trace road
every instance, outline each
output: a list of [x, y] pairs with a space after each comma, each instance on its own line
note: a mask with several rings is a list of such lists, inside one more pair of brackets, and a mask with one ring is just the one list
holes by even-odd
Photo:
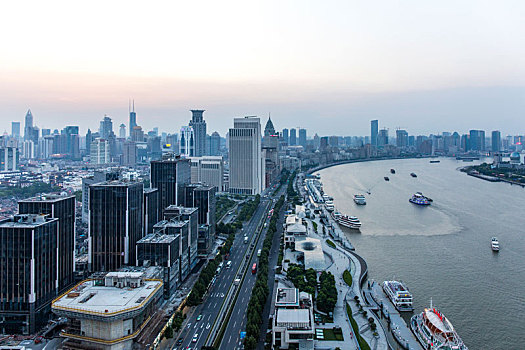
[[[243, 349], [242, 341], [240, 338], [240, 332], [246, 330], [247, 318], [246, 311], [256, 279], [256, 275], [247, 275], [242, 284], [240, 293], [235, 305], [224, 334], [219, 350], [224, 350]], [[273, 240], [273, 245], [269, 255], [269, 268], [272, 285], [273, 285], [274, 268], [276, 264], [279, 251], [280, 230], [278, 225], [282, 226], [284, 215], [280, 215], [277, 225], [278, 229]], [[268, 227], [267, 225], [263, 230], [261, 238], [257, 244], [256, 251], [262, 248]], [[258, 263], [257, 253], [253, 255], [250, 267], [254, 263]], [[277, 199], [284, 192], [285, 188], [282, 188], [274, 198]], [[269, 304], [273, 289], [271, 287], [268, 302], [268, 310], [263, 310], [269, 313]], [[282, 206], [280, 214], [284, 212], [286, 206]], [[266, 329], [266, 323], [261, 328]], [[270, 223], [267, 217], [265, 222]], [[262, 320], [268, 319], [268, 315], [267, 317]]]
[[[218, 314], [227, 293], [234, 280], [238, 269], [250, 244], [245, 244], [243, 234], [237, 234], [233, 243], [229, 258], [232, 262], [232, 268], [226, 268], [226, 262], [221, 272], [217, 275], [208, 292], [204, 297], [204, 302], [194, 308], [193, 312], [187, 315], [187, 319], [180, 336], [184, 339], [181, 346], [175, 346], [177, 338], [173, 340], [169, 349], [199, 349], [204, 345], [215, 320], [219, 316]], [[261, 202], [248, 224], [243, 229], [251, 241], [258, 225], [267, 214], [266, 208], [270, 200], [261, 198]], [[198, 315], [201, 315], [201, 319], [197, 321]]]

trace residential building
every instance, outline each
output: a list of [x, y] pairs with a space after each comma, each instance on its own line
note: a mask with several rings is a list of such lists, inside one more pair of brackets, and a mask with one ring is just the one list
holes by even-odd
[[282, 136], [284, 143], [288, 145], [289, 143], [289, 129], [284, 128], [282, 132]]
[[0, 172], [4, 172], [19, 171], [19, 161], [20, 155], [18, 147], [11, 145], [6, 146], [2, 145], [0, 148]]
[[306, 129], [300, 128], [298, 132], [299, 134], [299, 140], [298, 144], [303, 147], [306, 148], [306, 146], [307, 134]]
[[293, 129], [290, 129], [289, 143], [287, 144], [290, 146], [296, 146], [297, 144], [297, 132], [295, 128], [291, 128]]

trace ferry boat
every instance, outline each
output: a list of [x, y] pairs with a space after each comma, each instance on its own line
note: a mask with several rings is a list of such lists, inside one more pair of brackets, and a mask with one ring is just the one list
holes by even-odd
[[355, 194], [353, 197], [354, 202], [359, 205], [366, 205], [366, 200], [364, 195], [360, 194]]
[[415, 315], [411, 318], [410, 326], [412, 331], [424, 349], [437, 350], [469, 350], [463, 342], [448, 319], [438, 310], [432, 306], [432, 301], [429, 309], [427, 307], [422, 313]]
[[430, 163], [440, 163], [440, 160], [430, 160]]
[[385, 175], [384, 179], [385, 181], [389, 181], [390, 180], [388, 176], [387, 178]]
[[500, 250], [499, 243], [498, 239], [496, 237], [492, 237], [491, 242], [491, 247], [492, 251], [497, 252]]
[[413, 197], [409, 199], [409, 203], [410, 202], [417, 205], [427, 206], [431, 204], [429, 198], [423, 196], [421, 192], [418, 192], [412, 196]]
[[391, 168], [393, 169], [390, 169], [390, 171], [393, 175], [394, 174], [396, 173], [395, 169]]
[[394, 306], [397, 310], [401, 312], [406, 311], [413, 311], [414, 309], [412, 306], [413, 298], [407, 287], [401, 282], [397, 281], [384, 281], [382, 286], [385, 293], [391, 301]]
[[361, 222], [360, 221], [357, 217], [344, 215], [337, 211], [332, 212], [332, 216], [337, 223], [345, 227], [352, 229], [359, 230], [361, 226]]
[[416, 177], [418, 176], [416, 174], [412, 172], [413, 173], [410, 173], [411, 176], [415, 178]]

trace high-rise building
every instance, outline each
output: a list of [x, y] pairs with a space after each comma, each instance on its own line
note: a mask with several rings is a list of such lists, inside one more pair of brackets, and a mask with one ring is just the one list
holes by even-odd
[[57, 269], [58, 249], [58, 219], [50, 218], [46, 215], [28, 214], [21, 214], [0, 221], [0, 256], [2, 260], [0, 271], [1, 301], [0, 306], [0, 331], [4, 334], [33, 334], [47, 323], [51, 301], [58, 295], [58, 287], [61, 283]]
[[194, 153], [192, 156], [200, 157], [206, 155], [206, 123], [203, 118], [204, 110], [191, 110], [192, 114], [192, 118], [189, 124], [193, 129], [194, 135]]
[[371, 145], [377, 147], [378, 145], [378, 120], [372, 120], [371, 123]]
[[107, 164], [111, 162], [110, 151], [110, 145], [109, 141], [101, 138], [97, 138], [91, 143], [90, 150], [91, 151], [90, 156], [90, 163], [96, 165]]
[[260, 194], [264, 187], [264, 160], [262, 156], [261, 141], [261, 130], [260, 119], [256, 117], [234, 118], [234, 127], [229, 129], [229, 143], [230, 179], [229, 189], [230, 193], [255, 195]]
[[[132, 109], [130, 105], [129, 112], [129, 126], [130, 138], [134, 138], [132, 134], [134, 129], [137, 125], [136, 118], [136, 113], [134, 107], [134, 99], [133, 102]], [[134, 140], [132, 141], [136, 141], [138, 140]], [[144, 140], [139, 140], [142, 141]]]
[[120, 124], [119, 129], [119, 138], [124, 139], [126, 138], [126, 128], [125, 124]]
[[220, 154], [220, 147], [221, 139], [219, 133], [215, 131], [210, 137], [209, 142], [209, 148], [208, 155], [213, 156], [219, 156]]
[[306, 129], [301, 129], [303, 128], [299, 129], [299, 145], [304, 147], [305, 149], [306, 147], [306, 142], [307, 144], [306, 138], [307, 140], [307, 134]]
[[398, 129], [397, 131], [396, 129], [396, 143], [397, 147], [402, 148], [406, 148], [408, 145], [408, 132], [405, 130]]
[[124, 142], [123, 147], [122, 159], [121, 164], [125, 166], [135, 166], [137, 162], [137, 147], [135, 142], [131, 141], [126, 141], [128, 142]]
[[62, 131], [64, 146], [63, 152], [59, 153], [65, 154], [72, 159], [80, 159], [79, 136], [79, 126], [66, 126]]
[[88, 245], [89, 249], [88, 264], [90, 271], [115, 271], [124, 265], [135, 264], [135, 245], [143, 236], [142, 212], [143, 208], [143, 182], [117, 180], [91, 185], [89, 191], [89, 228]]
[[131, 140], [135, 142], [144, 142], [144, 133], [141, 126], [136, 126], [130, 131], [131, 133]]
[[501, 138], [501, 132], [499, 131], [492, 131], [491, 140], [492, 145], [491, 149], [493, 153], [500, 152], [502, 147]]
[[0, 172], [8, 172], [15, 171], [19, 170], [19, 160], [20, 156], [18, 147], [11, 145], [6, 146], [2, 145], [0, 147]]
[[19, 139], [20, 137], [20, 122], [17, 122], [13, 121], [12, 124], [12, 129], [11, 136], [14, 138]]
[[384, 128], [379, 131], [377, 138], [377, 147], [381, 147], [381, 148], [389, 144], [388, 135], [388, 129]]
[[113, 126], [111, 118], [106, 115], [100, 123], [99, 132], [100, 137], [104, 139], [108, 139], [108, 138], [113, 131]]
[[191, 157], [191, 183], [199, 183], [204, 184], [209, 186], [213, 186], [217, 187], [217, 191], [223, 191], [224, 165], [222, 156], [206, 156], [202, 157]]
[[291, 128], [293, 129], [290, 129], [289, 144], [290, 146], [294, 146], [297, 145], [297, 132], [295, 128]]
[[289, 144], [289, 131], [286, 127], [284, 130], [283, 128], [282, 135], [283, 140], [288, 146]]
[[25, 117], [24, 139], [25, 140], [32, 140], [33, 136], [32, 130], [33, 126], [33, 116], [31, 110], [29, 109], [26, 114]]
[[191, 168], [189, 159], [183, 159], [179, 156], [175, 156], [174, 154], [164, 154], [162, 160], [151, 161], [151, 169], [150, 173], [151, 183], [151, 187], [159, 189], [159, 206], [161, 213], [167, 207], [171, 205], [178, 205], [179, 201], [178, 198], [184, 187], [191, 182]]
[[485, 131], [483, 130], [470, 130], [469, 133], [470, 138], [469, 136], [470, 145], [469, 150], [481, 152], [485, 151]]
[[18, 209], [20, 214], [39, 214], [48, 215], [48, 217], [58, 219], [58, 234], [57, 249], [56, 253], [58, 258], [56, 266], [58, 273], [58, 293], [68, 288], [74, 283], [75, 261], [75, 196], [71, 195], [43, 194], [38, 196], [22, 200], [18, 202]]
[[182, 126], [180, 132], [180, 138], [179, 151], [182, 156], [187, 157], [193, 157], [195, 153], [195, 136], [194, 131], [192, 126]]
[[121, 176], [120, 172], [117, 170], [112, 171], [104, 170], [95, 170], [93, 176], [82, 177], [82, 222], [87, 224], [89, 221], [89, 186], [98, 183], [114, 180], [118, 180]]
[[159, 202], [158, 194], [158, 189], [154, 188], [144, 189], [143, 210], [143, 216], [144, 234], [148, 234], [153, 232], [153, 226], [159, 221], [160, 217]]
[[[181, 263], [182, 271], [186, 270], [186, 265], [189, 269], [188, 272], [197, 264], [198, 234], [198, 230], [199, 226], [198, 221], [198, 208], [193, 207], [173, 206], [168, 206], [164, 212], [164, 220], [171, 222], [187, 222], [187, 234], [182, 234], [182, 239], [183, 247], [181, 251], [181, 257], [182, 255]], [[181, 276], [183, 280], [188, 275], [182, 272]], [[193, 192], [191, 186], [187, 186], [188, 192]], [[155, 230], [160, 224], [155, 224]], [[169, 232], [163, 231], [167, 233]]]
[[269, 117], [265, 127], [263, 140], [262, 143], [263, 152], [265, 160], [265, 187], [269, 187], [275, 180], [278, 176], [280, 172], [279, 155], [278, 153], [279, 149], [279, 137], [276, 133], [273, 123]]

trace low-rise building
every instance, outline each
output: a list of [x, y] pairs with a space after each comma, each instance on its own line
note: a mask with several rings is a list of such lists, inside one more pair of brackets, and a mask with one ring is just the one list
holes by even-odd
[[300, 348], [299, 343], [304, 344], [313, 343], [315, 331], [314, 324], [313, 305], [311, 295], [305, 292], [300, 292], [295, 288], [287, 288], [279, 284], [275, 302], [275, 310], [272, 323], [272, 345], [281, 349], [288, 349], [293, 343], [296, 348]]
[[161, 280], [155, 279], [145, 279], [143, 272], [110, 272], [81, 282], [67, 292], [55, 299], [52, 304], [52, 310], [55, 314], [68, 318], [68, 325], [61, 335], [67, 338], [72, 347], [93, 348], [108, 350], [132, 349], [133, 339], [138, 336], [149, 321], [156, 308], [157, 301], [162, 296], [163, 284]]

